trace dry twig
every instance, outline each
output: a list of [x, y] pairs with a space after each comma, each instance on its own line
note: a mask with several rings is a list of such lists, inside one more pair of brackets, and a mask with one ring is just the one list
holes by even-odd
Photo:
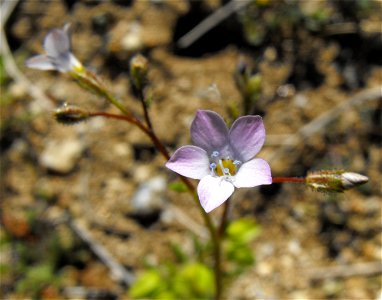
[[297, 147], [299, 143], [303, 142], [307, 138], [320, 131], [337, 118], [348, 109], [354, 106], [358, 106], [363, 103], [369, 101], [376, 101], [382, 98], [382, 86], [378, 86], [361, 92], [352, 97], [347, 100], [342, 102], [332, 109], [322, 114], [307, 124], [302, 127], [295, 133], [288, 136], [283, 142], [283, 147], [280, 147], [277, 151], [270, 153], [269, 157], [265, 157], [268, 161], [272, 161], [279, 157], [286, 151], [290, 151]]
[[196, 26], [190, 31], [179, 39], [177, 43], [178, 47], [182, 48], [186, 48], [193, 44], [197, 40], [207, 32], [216, 26], [231, 15], [244, 7], [251, 1], [249, 0], [231, 0], [230, 2], [216, 10], [216, 11], [206, 18]]
[[379, 260], [375, 262], [370, 262], [360, 263], [349, 265], [332, 266], [328, 267], [316, 268], [308, 271], [308, 275], [311, 280], [320, 280], [324, 279], [341, 277], [362, 276], [371, 276], [375, 275], [382, 274], [382, 264]]
[[70, 222], [70, 226], [75, 233], [87, 244], [95, 255], [111, 270], [112, 278], [120, 282], [122, 282], [129, 286], [134, 282], [134, 278], [132, 274], [124, 268], [121, 264], [117, 262], [105, 248], [93, 238], [89, 231], [84, 227], [86, 226], [81, 225], [79, 221], [74, 220]]

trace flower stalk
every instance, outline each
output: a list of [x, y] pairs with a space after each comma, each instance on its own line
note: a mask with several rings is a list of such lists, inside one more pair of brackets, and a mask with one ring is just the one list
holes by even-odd
[[[215, 300], [221, 299], [222, 291], [222, 278], [223, 274], [221, 264], [221, 243], [223, 234], [218, 232], [213, 223], [208, 213], [203, 208], [200, 202], [194, 186], [189, 179], [183, 176], [179, 175], [180, 179], [186, 186], [199, 209], [210, 234], [213, 246], [215, 286]], [[102, 117], [125, 121], [137, 126], [149, 137], [159, 152], [168, 160], [170, 156], [166, 148], [153, 131], [148, 128], [140, 121], [131, 115], [119, 115], [102, 112], [94, 112], [87, 115], [90, 117]], [[225, 224], [226, 213], [224, 213], [220, 224]]]
[[306, 180], [305, 177], [273, 177], [272, 179], [272, 183], [282, 183], [286, 182], [291, 183], [305, 183]]
[[368, 182], [368, 177], [354, 172], [347, 172], [340, 170], [321, 170], [308, 173], [306, 177], [272, 177], [272, 183], [304, 183], [308, 186], [314, 190], [321, 192], [336, 192], [340, 193], [357, 186], [364, 184]]
[[69, 74], [80, 86], [101, 97], [105, 99], [110, 103], [120, 110], [124, 115], [132, 116], [132, 113], [113, 95], [109, 91], [95, 74], [85, 69], [78, 72], [74, 71], [69, 72]]

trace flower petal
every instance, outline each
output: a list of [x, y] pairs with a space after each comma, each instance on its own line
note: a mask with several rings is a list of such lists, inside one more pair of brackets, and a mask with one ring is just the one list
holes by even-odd
[[49, 32], [44, 41], [44, 48], [47, 53], [49, 57], [56, 58], [58, 58], [63, 55], [67, 56], [70, 51], [70, 42], [68, 34], [64, 27], [64, 30], [60, 29], [54, 29]]
[[260, 185], [266, 185], [272, 183], [271, 170], [269, 164], [264, 160], [260, 158], [256, 158], [243, 164], [240, 168], [238, 172], [234, 177], [233, 185], [238, 188], [247, 187], [252, 187]]
[[220, 115], [212, 111], [204, 110], [198, 110], [195, 118], [192, 123], [191, 128], [191, 137], [194, 144], [199, 147], [206, 150], [210, 154], [214, 151], [220, 150], [228, 144], [228, 129], [224, 121]]
[[202, 206], [207, 213], [219, 206], [229, 198], [232, 194], [234, 190], [234, 186], [229, 182], [220, 177], [215, 177], [208, 175], [203, 178], [199, 183], [197, 189], [198, 195]]
[[27, 67], [36, 69], [45, 70], [55, 70], [56, 68], [51, 62], [51, 60], [45, 55], [37, 55], [27, 59], [25, 63]]
[[232, 126], [230, 130], [229, 135], [231, 145], [235, 150], [241, 157], [240, 157], [244, 162], [249, 160], [253, 158], [260, 150], [264, 144], [265, 136], [265, 130], [263, 122], [261, 116], [242, 116], [235, 121]]
[[207, 154], [205, 150], [195, 146], [183, 146], [177, 150], [166, 164], [166, 167], [175, 172], [183, 176], [195, 179], [200, 179], [209, 174], [210, 173], [209, 164], [209, 159]]

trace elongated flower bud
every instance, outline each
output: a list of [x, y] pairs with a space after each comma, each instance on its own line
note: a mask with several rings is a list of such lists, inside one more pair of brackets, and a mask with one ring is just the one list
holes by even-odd
[[67, 125], [73, 125], [86, 120], [89, 118], [89, 113], [81, 108], [73, 105], [64, 104], [62, 107], [57, 108], [55, 112], [54, 113], [55, 118], [57, 122]]
[[339, 170], [322, 170], [320, 171], [312, 172], [307, 175], [306, 180], [306, 184], [315, 190], [322, 192], [344, 192], [344, 191], [354, 187], [368, 182], [368, 177], [357, 173], [351, 172], [346, 172]]
[[139, 54], [138, 54], [131, 59], [130, 66], [130, 73], [131, 79], [133, 84], [136, 89], [141, 90], [144, 86], [146, 83], [147, 79], [148, 63], [147, 59], [143, 56]]

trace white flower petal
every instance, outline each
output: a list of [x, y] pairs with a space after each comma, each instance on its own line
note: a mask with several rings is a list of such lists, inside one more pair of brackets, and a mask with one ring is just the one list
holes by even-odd
[[207, 110], [198, 110], [196, 115], [191, 125], [191, 138], [194, 144], [199, 147], [205, 150], [210, 154], [214, 151], [220, 151], [224, 149], [228, 144], [228, 129], [223, 119], [220, 115], [215, 112]]
[[45, 55], [36, 55], [38, 56], [34, 56], [28, 59], [25, 63], [27, 67], [36, 69], [45, 70], [55, 70], [56, 68], [51, 62], [51, 60]]
[[78, 59], [71, 53], [70, 54], [69, 58], [71, 69], [76, 68], [78, 68], [82, 66], [82, 65]]
[[199, 183], [197, 189], [198, 195], [202, 206], [207, 213], [219, 206], [229, 198], [232, 194], [234, 190], [234, 186], [229, 182], [220, 177], [215, 177], [208, 175], [203, 178]]
[[62, 56], [62, 55], [67, 56], [67, 55], [70, 51], [70, 42], [68, 34], [65, 30], [59, 29], [54, 29], [49, 32], [44, 41], [44, 47], [49, 57], [56, 58], [58, 58]]
[[241, 157], [239, 158], [245, 162], [251, 159], [259, 152], [262, 147], [264, 143], [265, 137], [265, 131], [263, 122], [261, 116], [255, 116], [249, 115], [240, 117], [234, 122], [231, 128], [229, 133], [231, 145], [237, 152]]
[[196, 146], [183, 146], [177, 150], [166, 164], [166, 167], [179, 174], [191, 178], [196, 179], [200, 179], [209, 174], [210, 171], [209, 166], [209, 159], [206, 151]]
[[269, 164], [265, 160], [258, 158], [249, 161], [243, 164], [240, 168], [238, 172], [234, 177], [233, 183], [235, 187], [239, 188], [246, 187], [252, 187], [260, 185], [266, 185], [272, 183], [271, 170]]

